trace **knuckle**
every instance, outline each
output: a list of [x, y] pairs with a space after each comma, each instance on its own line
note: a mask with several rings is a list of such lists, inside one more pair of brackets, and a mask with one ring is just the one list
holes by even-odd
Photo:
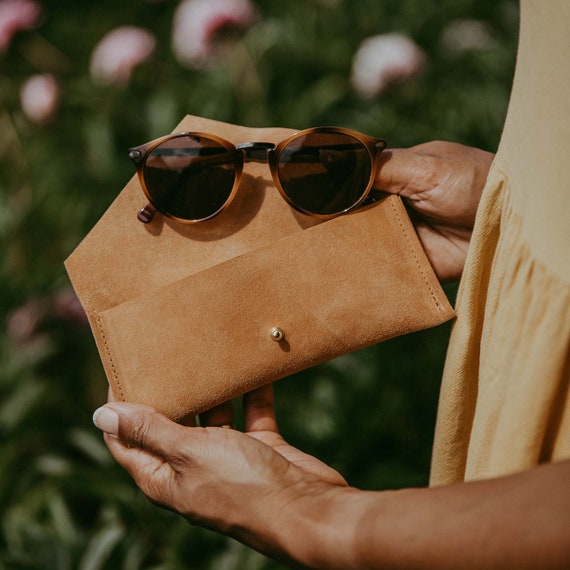
[[145, 442], [151, 429], [152, 420], [148, 416], [147, 414], [137, 413], [131, 420], [129, 428], [129, 432], [128, 443], [137, 447], [145, 447]]

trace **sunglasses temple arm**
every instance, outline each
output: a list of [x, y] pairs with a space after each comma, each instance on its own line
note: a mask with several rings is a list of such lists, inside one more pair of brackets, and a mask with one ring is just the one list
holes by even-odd
[[138, 220], [143, 223], [147, 223], [151, 222], [155, 215], [157, 210], [153, 205], [149, 203], [145, 207], [138, 211], [137, 216]]

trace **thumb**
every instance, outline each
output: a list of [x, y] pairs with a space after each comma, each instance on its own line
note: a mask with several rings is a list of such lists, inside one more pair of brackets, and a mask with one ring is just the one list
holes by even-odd
[[398, 194], [404, 197], [408, 197], [422, 189], [417, 186], [423, 181], [426, 166], [426, 160], [430, 160], [425, 155], [414, 150], [408, 149], [390, 149], [382, 152], [379, 156], [375, 182], [374, 186], [379, 189], [392, 194]]
[[111, 402], [97, 409], [93, 416], [94, 425], [111, 437], [107, 440], [113, 439], [122, 443], [128, 449], [138, 449], [147, 451], [168, 461], [175, 452], [180, 441], [187, 433], [187, 428], [176, 423], [149, 406], [138, 404], [118, 402]]

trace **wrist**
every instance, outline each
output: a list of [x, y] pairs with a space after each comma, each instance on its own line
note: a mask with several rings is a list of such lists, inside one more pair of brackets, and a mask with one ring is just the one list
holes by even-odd
[[344, 524], [343, 506], [349, 502], [343, 499], [347, 488], [319, 481], [300, 480], [275, 492], [270, 491], [259, 498], [253, 508], [244, 510], [248, 518], [225, 532], [266, 555], [297, 567], [308, 568], [349, 568], [345, 565], [339, 565], [339, 556], [349, 558], [345, 545], [340, 539], [346, 534], [343, 532]]
[[[284, 551], [289, 559], [303, 567], [317, 569], [362, 569], [361, 561], [365, 558], [365, 553], [360, 551], [367, 546], [361, 539], [360, 526], [367, 508], [371, 493], [352, 488], [318, 482], [304, 483], [296, 492], [296, 497], [285, 504], [282, 513], [284, 522], [278, 530]], [[373, 493], [377, 500], [379, 493]]]

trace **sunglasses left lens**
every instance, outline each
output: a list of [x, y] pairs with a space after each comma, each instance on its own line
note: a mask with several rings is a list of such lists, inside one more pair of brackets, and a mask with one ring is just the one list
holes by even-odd
[[189, 134], [175, 137], [166, 140], [150, 151], [146, 158], [143, 171], [146, 188], [152, 202], [158, 210], [167, 215], [184, 220], [199, 221], [211, 217], [220, 211], [231, 196], [236, 176], [236, 159], [234, 153], [220, 143], [207, 137]]
[[281, 150], [277, 163], [277, 172], [282, 189], [289, 200], [294, 206], [306, 212], [319, 215], [333, 215], [342, 213], [356, 205], [364, 195], [370, 183], [372, 168], [372, 160], [369, 152], [361, 141], [349, 134], [343, 132], [323, 130], [310, 132], [296, 137]]

